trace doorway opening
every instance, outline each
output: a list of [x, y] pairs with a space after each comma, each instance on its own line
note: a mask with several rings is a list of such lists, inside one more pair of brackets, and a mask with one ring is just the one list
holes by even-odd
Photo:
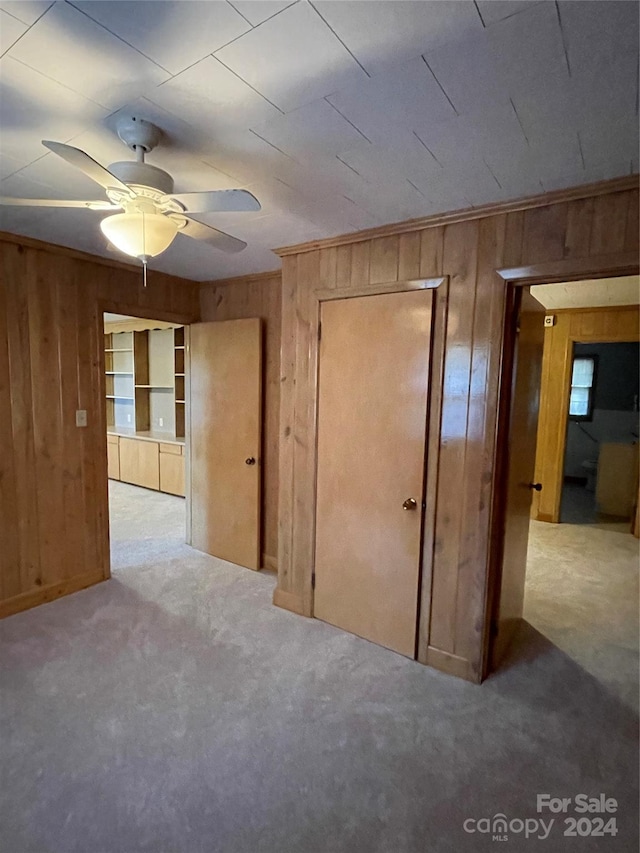
[[104, 349], [106, 433], [109, 486], [109, 506], [112, 567], [115, 572], [136, 562], [144, 563], [152, 551], [185, 544], [186, 538], [185, 477], [186, 395], [186, 328], [178, 324], [111, 313], [104, 313]]
[[[543, 325], [543, 344], [536, 353], [527, 350], [529, 384], [522, 382], [523, 369], [519, 353], [524, 324], [511, 314], [514, 328], [512, 364], [505, 363], [504, 384], [509, 386], [509, 399], [501, 403], [503, 453], [498, 492], [504, 503], [498, 511], [504, 534], [491, 621], [491, 670], [536, 651], [562, 653], [633, 705], [636, 701], [638, 656], [638, 434], [639, 278], [635, 276], [528, 286], [510, 286], [510, 291], [528, 291], [541, 304], [537, 322]], [[537, 424], [523, 416], [539, 410]], [[537, 359], [538, 377], [532, 365]]]
[[640, 433], [640, 418], [638, 402], [640, 342], [577, 343], [573, 343], [571, 387], [564, 459], [560, 522], [568, 524], [627, 523], [631, 521], [635, 500], [635, 474], [638, 464], [638, 440]]

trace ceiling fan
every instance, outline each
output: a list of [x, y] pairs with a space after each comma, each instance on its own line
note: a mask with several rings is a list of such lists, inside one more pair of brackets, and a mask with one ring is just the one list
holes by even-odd
[[101, 230], [115, 248], [142, 261], [145, 266], [148, 260], [166, 250], [179, 233], [208, 243], [225, 252], [239, 252], [247, 246], [245, 242], [191, 218], [191, 214], [219, 212], [244, 212], [261, 210], [260, 202], [249, 192], [241, 189], [178, 193], [173, 192], [174, 183], [170, 174], [145, 162], [145, 154], [156, 148], [162, 133], [154, 124], [138, 117], [122, 117], [117, 124], [118, 137], [136, 153], [136, 161], [116, 162], [105, 168], [83, 151], [67, 144], [44, 140], [42, 144], [104, 188], [108, 200], [25, 199], [0, 197], [0, 205], [81, 208], [97, 211], [114, 211], [113, 215], [105, 217], [100, 224]]

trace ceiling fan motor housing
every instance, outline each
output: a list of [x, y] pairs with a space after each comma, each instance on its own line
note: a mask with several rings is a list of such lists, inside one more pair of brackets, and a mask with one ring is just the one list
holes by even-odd
[[149, 164], [132, 161], [122, 161], [110, 165], [108, 170], [126, 184], [142, 188], [148, 188], [154, 190], [163, 195], [168, 195], [173, 192], [174, 184], [171, 175], [159, 168]]

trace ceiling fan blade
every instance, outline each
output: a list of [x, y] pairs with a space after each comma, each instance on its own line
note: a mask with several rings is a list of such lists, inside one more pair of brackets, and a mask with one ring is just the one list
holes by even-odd
[[218, 249], [230, 253], [235, 253], [243, 250], [247, 245], [245, 242], [216, 229], [192, 219], [186, 218], [186, 225], [178, 232], [198, 240], [206, 242]]
[[59, 207], [74, 208], [82, 208], [101, 211], [114, 210], [121, 209], [119, 205], [113, 205], [109, 201], [91, 200], [45, 199], [17, 198], [0, 197], [0, 205], [11, 206]]
[[166, 198], [178, 201], [184, 207], [187, 212], [197, 213], [212, 212], [238, 212], [259, 211], [261, 206], [258, 200], [247, 190], [224, 190], [180, 193], [169, 196]]
[[72, 146], [54, 141], [42, 140], [42, 144], [51, 151], [82, 172], [105, 189], [115, 188], [125, 191], [131, 196], [131, 191], [127, 185], [92, 158], [85, 152]]

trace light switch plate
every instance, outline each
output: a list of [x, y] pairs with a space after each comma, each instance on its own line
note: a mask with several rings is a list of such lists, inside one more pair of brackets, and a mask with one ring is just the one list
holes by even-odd
[[555, 325], [555, 319], [556, 321], [555, 315], [546, 315], [544, 319], [544, 325], [545, 327], [549, 327]]
[[76, 410], [76, 427], [87, 427], [87, 410]]

